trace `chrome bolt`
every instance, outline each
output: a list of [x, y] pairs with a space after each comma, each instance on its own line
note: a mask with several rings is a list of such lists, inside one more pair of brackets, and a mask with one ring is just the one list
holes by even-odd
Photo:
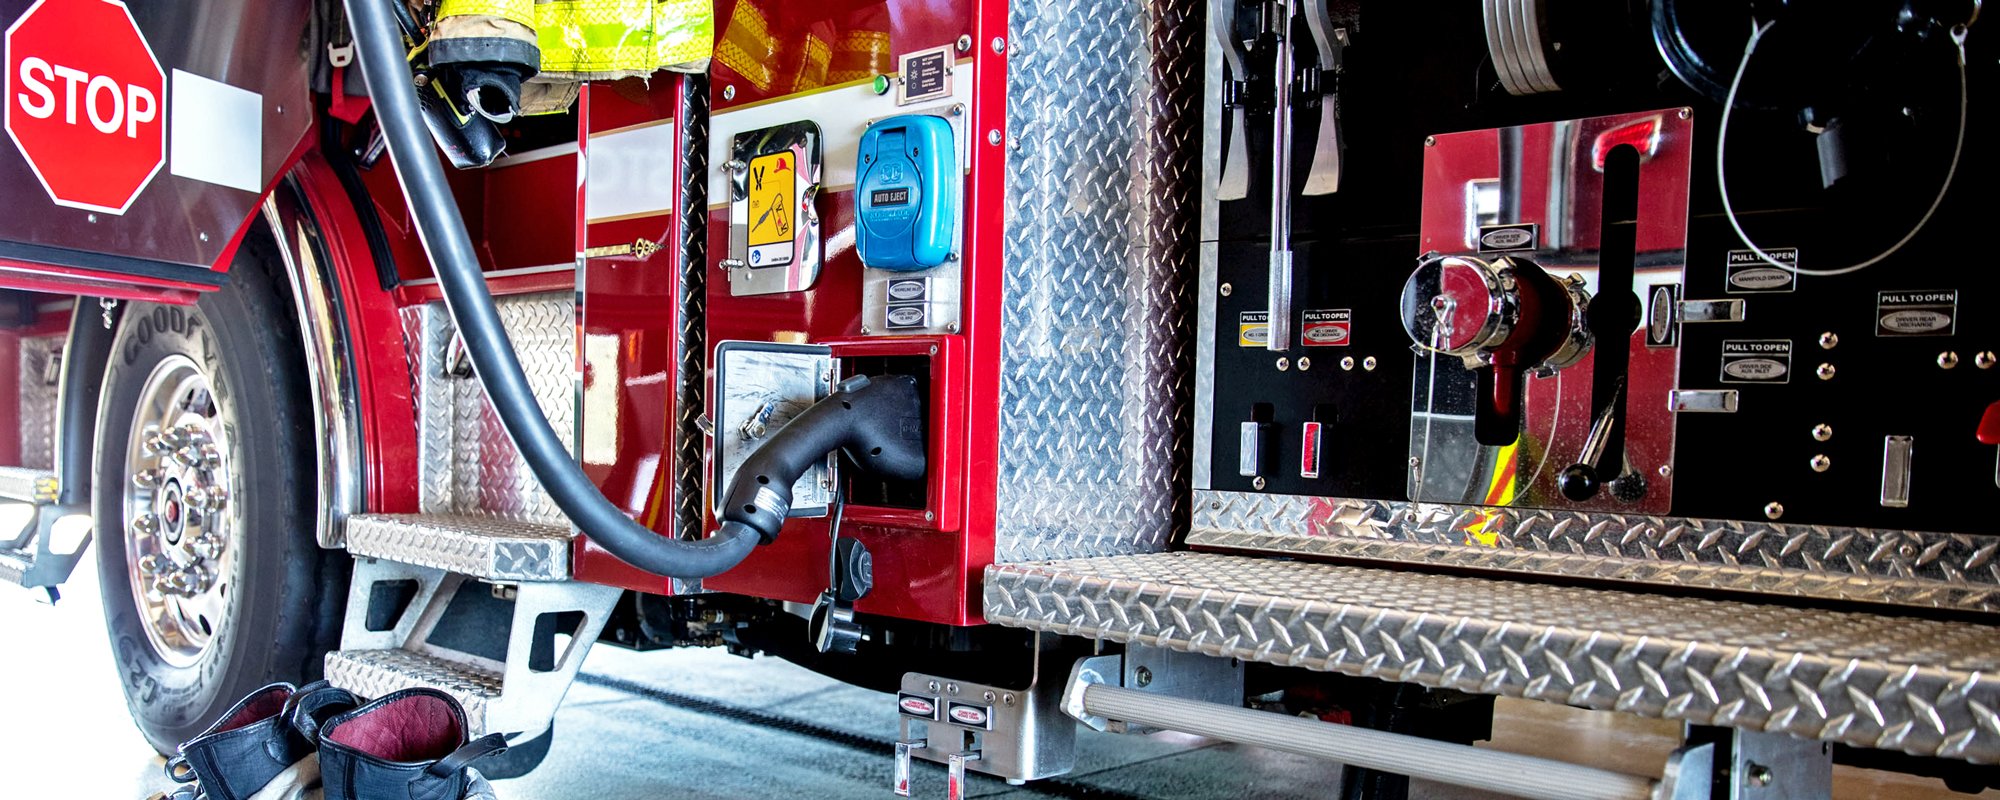
[[143, 444], [144, 448], [153, 455], [165, 455], [177, 449], [179, 445], [175, 438], [178, 434], [173, 431], [159, 431], [146, 437]]
[[726, 101], [733, 100], [736, 95], [736, 88], [732, 85], [725, 85], [723, 92], [723, 99]]
[[1996, 356], [1995, 352], [1991, 351], [1982, 351], [1975, 356], [1975, 364], [1981, 369], [1990, 369], [2000, 362], [2000, 356]]
[[1299, 371], [1306, 371], [1310, 369], [1311, 365], [1311, 360], [1307, 357], [1301, 356], [1297, 361], [1297, 367]]
[[956, 47], [959, 52], [968, 52], [972, 47], [973, 41], [970, 35], [966, 34], [959, 37], [956, 42]]
[[1266, 479], [1261, 476], [1255, 476], [1252, 483], [1254, 489], [1262, 491], [1266, 487], [1267, 483]]
[[1838, 346], [1839, 342], [1839, 338], [1837, 334], [1829, 331], [1821, 334], [1818, 339], [1820, 348], [1830, 350]]
[[1691, 118], [1692, 112], [1691, 108], [1684, 107], [1677, 110], [1677, 118], [1684, 120]]
[[927, 684], [928, 691], [935, 693], [940, 690], [940, 683], [935, 680], [930, 680]]
[[159, 486], [162, 479], [160, 471], [156, 468], [149, 468], [133, 474], [132, 478], [134, 485], [140, 488], [155, 488]]
[[1769, 519], [1775, 520], [1781, 518], [1784, 513], [1784, 507], [1781, 503], [1775, 502], [1770, 502], [1764, 508], [1765, 516]]
[[998, 696], [995, 692], [988, 690], [983, 693], [983, 700], [989, 704], [997, 701]]
[[1153, 680], [1153, 675], [1149, 668], [1141, 666], [1134, 671], [1135, 684], [1137, 687], [1142, 688], [1149, 686]]
[[1952, 351], [1946, 351], [1939, 354], [1937, 358], [1937, 363], [1939, 367], [1947, 370], [1955, 368], [1958, 364], [1959, 358], [1956, 352]]
[[947, 683], [945, 687], [946, 693], [954, 695], [959, 694], [960, 688], [958, 684], [954, 683]]
[[1662, 478], [1669, 478], [1673, 473], [1673, 469], [1671, 465], [1664, 465], [1664, 464], [1657, 468], [1657, 474]]
[[998, 146], [1003, 142], [1003, 133], [998, 129], [991, 129], [987, 135], [987, 140], [990, 145]]
[[1017, 701], [1017, 696], [1011, 693], [1007, 693], [1002, 696], [1002, 704], [1010, 707], [1016, 705]]
[[133, 532], [146, 536], [154, 536], [158, 534], [160, 529], [160, 520], [156, 515], [146, 514], [135, 519], [131, 525]]
[[1830, 467], [1831, 462], [1829, 457], [1823, 454], [1816, 454], [1810, 460], [1810, 466], [1813, 471], [1819, 473], [1826, 472]]
[[1424, 141], [1424, 145], [1427, 147], [1436, 147], [1437, 141], [1435, 136], [1427, 136]]
[[997, 54], [1005, 54], [1007, 47], [1004, 38], [999, 37], [995, 37], [990, 44], [991, 49]]
[[1288, 371], [1290, 367], [1290, 360], [1282, 357], [1276, 360], [1276, 369], [1281, 372]]
[[1222, 283], [1219, 287], [1219, 295], [1226, 297], [1230, 296], [1233, 292], [1233, 286], [1229, 283]]
[[1760, 764], [1750, 763], [1746, 771], [1745, 780], [1747, 785], [1754, 787], [1768, 787], [1774, 782], [1774, 776], [1770, 768]]
[[1378, 365], [1377, 358], [1370, 356], [1363, 359], [1362, 366], [1365, 371], [1372, 371], [1376, 369]]
[[1354, 369], [1355, 365], [1355, 359], [1350, 356], [1346, 357], [1343, 357], [1340, 363], [1341, 370], [1350, 371]]
[[733, 174], [741, 174], [747, 171], [747, 164], [740, 160], [732, 160], [725, 163], [724, 169]]
[[1836, 367], [1830, 363], [1822, 363], [1817, 367], [1816, 374], [1819, 379], [1824, 380], [1830, 380], [1836, 376]]
[[1833, 434], [1832, 428], [1826, 424], [1817, 424], [1812, 430], [1811, 434], [1814, 439], [1821, 442], [1829, 441]]

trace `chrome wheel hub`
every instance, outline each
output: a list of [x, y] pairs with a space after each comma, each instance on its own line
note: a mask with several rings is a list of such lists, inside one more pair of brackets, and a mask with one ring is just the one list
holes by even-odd
[[220, 410], [205, 374], [193, 360], [177, 354], [162, 361], [148, 377], [135, 411], [125, 461], [130, 480], [125, 487], [123, 504], [128, 570], [135, 601], [150, 643], [164, 660], [180, 667], [195, 663], [227, 621], [234, 570], [233, 526], [228, 513], [230, 472]]

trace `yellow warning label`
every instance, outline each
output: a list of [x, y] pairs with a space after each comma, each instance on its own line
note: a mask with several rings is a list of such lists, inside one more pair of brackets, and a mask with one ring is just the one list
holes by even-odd
[[792, 242], [794, 237], [794, 203], [797, 197], [797, 174], [794, 154], [787, 151], [756, 157], [750, 162], [748, 180], [748, 204], [750, 223], [747, 243], [752, 247]]
[[1239, 313], [1238, 342], [1239, 347], [1256, 348], [1266, 347], [1270, 339], [1269, 312], [1257, 311]]

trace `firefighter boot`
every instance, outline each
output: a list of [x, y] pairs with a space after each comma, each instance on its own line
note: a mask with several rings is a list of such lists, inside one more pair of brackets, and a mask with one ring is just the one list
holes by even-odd
[[[321, 719], [358, 704], [354, 695], [320, 682], [297, 689], [285, 682], [263, 687], [240, 701], [205, 732], [180, 746], [180, 754], [166, 764], [169, 777], [186, 786], [169, 796], [177, 798], [203, 797], [207, 800], [240, 800], [254, 796], [282, 772], [311, 756], [315, 748], [313, 717]], [[310, 726], [302, 729], [297, 721], [303, 717]]]
[[320, 763], [324, 800], [457, 800], [468, 795], [478, 777], [468, 766], [479, 758], [504, 752], [507, 746], [502, 734], [492, 734], [468, 743], [468, 726], [461, 706], [446, 694], [432, 689], [417, 688], [395, 692], [329, 719], [320, 730]]

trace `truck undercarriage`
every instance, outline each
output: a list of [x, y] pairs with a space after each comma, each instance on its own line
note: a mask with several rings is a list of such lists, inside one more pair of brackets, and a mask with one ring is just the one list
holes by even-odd
[[[1334, 0], [830, 0], [824, 3], [546, 0], [497, 16], [425, 1], [271, 2], [5, 1], [9, 148], [0, 159], [0, 383], [0, 498], [33, 508], [19, 533], [0, 534], [0, 577], [48, 598], [93, 553], [132, 714], [152, 745], [169, 754], [257, 685], [322, 679], [366, 699], [424, 686], [462, 705], [471, 737], [505, 733], [513, 748], [483, 769], [505, 779], [546, 756], [556, 713], [593, 646], [765, 653], [897, 697], [896, 792], [924, 762], [1021, 783], [1071, 772], [1076, 730], [1189, 733], [1345, 763], [1343, 797], [1406, 797], [1410, 777], [1528, 797], [1826, 797], [1836, 761], [1941, 777], [1961, 792], [2000, 786], [1993, 503], [2000, 502], [1997, 285], [1972, 254], [1993, 162], [1981, 143], [1995, 65], [1974, 2], [1733, 3], [1486, 1], [1479, 11]], [[1486, 751], [1496, 695], [1684, 723], [1684, 746], [1646, 775]], [[591, 4], [625, 9], [620, 35], [650, 41], [643, 67], [583, 68], [556, 43], [588, 39]], [[456, 60], [471, 18], [539, 43], [539, 72]], [[106, 34], [87, 47], [47, 32], [81, 27]]]

